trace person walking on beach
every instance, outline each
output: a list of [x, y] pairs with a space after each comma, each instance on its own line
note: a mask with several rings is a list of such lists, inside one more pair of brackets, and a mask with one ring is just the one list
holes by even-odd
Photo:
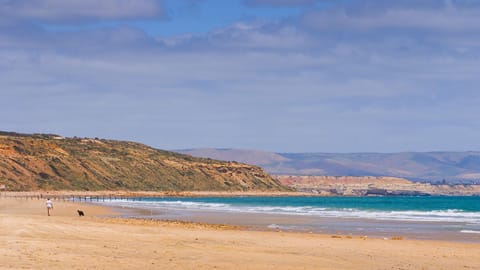
[[50, 212], [53, 208], [53, 202], [49, 199], [51, 198], [47, 198], [46, 205], [47, 209], [47, 213], [49, 217], [50, 216]]

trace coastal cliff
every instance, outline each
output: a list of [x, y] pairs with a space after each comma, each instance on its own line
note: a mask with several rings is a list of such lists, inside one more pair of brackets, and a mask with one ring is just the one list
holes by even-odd
[[421, 196], [438, 195], [459, 196], [480, 195], [480, 185], [435, 185], [427, 183], [419, 183], [410, 181], [406, 179], [391, 177], [380, 177], [366, 176], [362, 177], [342, 176], [299, 176], [279, 175], [275, 177], [283, 184], [299, 191], [328, 196], [384, 196], [407, 195], [417, 195]]
[[65, 138], [57, 135], [39, 134], [30, 135], [5, 132], [0, 132], [0, 186], [10, 190], [138, 190], [161, 191], [284, 191], [289, 190], [258, 167], [234, 162], [226, 162], [203, 158], [197, 158], [181, 154], [155, 149], [139, 143], [99, 139]]

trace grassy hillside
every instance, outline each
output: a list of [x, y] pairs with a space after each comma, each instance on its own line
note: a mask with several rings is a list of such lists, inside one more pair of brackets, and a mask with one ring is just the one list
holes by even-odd
[[273, 179], [260, 168], [235, 162], [226, 162], [203, 158], [196, 158], [181, 154], [155, 149], [139, 143], [97, 139], [64, 138], [56, 135], [37, 134], [33, 135], [0, 132], [0, 184], [5, 184], [9, 190], [60, 190], [64, 189], [73, 190], [140, 190], [163, 191], [201, 191], [286, 190], [278, 181]]

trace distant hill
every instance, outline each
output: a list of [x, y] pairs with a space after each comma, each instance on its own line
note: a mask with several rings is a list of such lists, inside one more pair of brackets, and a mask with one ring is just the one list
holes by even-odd
[[197, 148], [199, 149], [195, 149], [181, 150], [176, 152], [187, 154], [196, 157], [204, 157], [211, 158], [216, 157], [213, 159], [228, 161], [235, 161], [244, 163], [249, 164], [254, 164], [263, 165], [267, 164], [280, 163], [288, 161], [289, 159], [273, 152], [254, 150], [230, 149]]
[[207, 157], [248, 163], [262, 167], [271, 174], [284, 175], [305, 175], [352, 176], [384, 176], [405, 178], [413, 181], [434, 182], [460, 183], [480, 183], [480, 152], [415, 152], [393, 153], [348, 153], [344, 154], [326, 153], [276, 153], [257, 151], [226, 149], [199, 149], [195, 150], [183, 150], [178, 152], [199, 157]]
[[8, 190], [132, 190], [159, 191], [248, 191], [252, 190], [283, 191], [288, 189], [283, 186], [258, 167], [234, 162], [228, 162], [202, 158], [196, 158], [186, 155], [155, 149], [139, 143], [99, 139], [77, 138], [64, 138], [60, 136], [51, 134], [22, 134], [7, 132], [0, 132], [0, 185], [6, 185]]

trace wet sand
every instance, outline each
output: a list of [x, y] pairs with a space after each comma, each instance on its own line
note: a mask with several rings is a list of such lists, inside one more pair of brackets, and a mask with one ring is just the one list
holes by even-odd
[[277, 214], [239, 213], [231, 212], [196, 210], [184, 210], [156, 209], [152, 210], [131, 208], [129, 211], [122, 210], [123, 215], [129, 217], [138, 217], [150, 219], [171, 220], [177, 220], [191, 222], [198, 222], [212, 224], [222, 224], [242, 226], [250, 230], [278, 230], [296, 232], [323, 234], [337, 234], [355, 236], [366, 236], [376, 238], [389, 238], [400, 235], [405, 239], [450, 241], [480, 244], [480, 234], [476, 233], [462, 233], [456, 226], [457, 223], [448, 223], [440, 224], [436, 222], [395, 221], [367, 219], [360, 219], [333, 217], [323, 217], [301, 216]]
[[[106, 218], [116, 214], [113, 210], [97, 206], [59, 201], [54, 201], [53, 215], [48, 218], [43, 200], [0, 198], [0, 269], [28, 268], [33, 269], [138, 269], [322, 269], [480, 269], [480, 244], [473, 244], [452, 242], [414, 240], [388, 240], [340, 235], [330, 235], [266, 231], [250, 231], [234, 226], [208, 225], [194, 223]], [[85, 211], [86, 217], [78, 217], [76, 211], [79, 208]]]

